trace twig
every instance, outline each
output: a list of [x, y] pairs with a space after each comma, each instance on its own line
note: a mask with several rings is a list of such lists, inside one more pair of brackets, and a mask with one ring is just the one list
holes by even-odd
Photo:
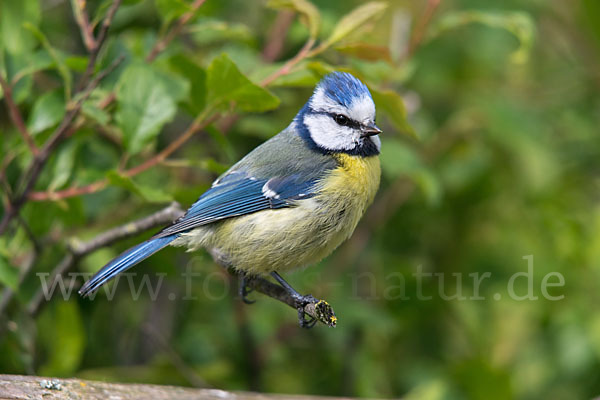
[[0, 183], [4, 191], [2, 198], [5, 208], [10, 207], [10, 200], [13, 196], [12, 189], [8, 181], [6, 174], [6, 170], [10, 164], [17, 156], [15, 152], [8, 152], [4, 157], [4, 158], [0, 164]]
[[122, 1], [123, 0], [114, 0], [103, 21], [97, 37], [95, 46], [90, 53], [89, 60], [85, 71], [79, 82], [77, 91], [83, 90], [94, 71], [99, 53], [102, 48], [112, 21]]
[[14, 102], [12, 95], [12, 89], [0, 73], [0, 87], [3, 89], [4, 97], [11, 119], [23, 137], [24, 140], [29, 147], [33, 155], [36, 156], [40, 152], [36, 145], [24, 122], [23, 118], [17, 106]]
[[90, 52], [94, 51], [97, 48], [98, 44], [96, 40], [93, 35], [93, 28], [90, 24], [88, 16], [86, 9], [86, 0], [71, 0], [71, 2], [75, 19], [80, 29], [82, 39], [87, 50]]
[[128, 170], [124, 173], [126, 176], [131, 177], [140, 173], [161, 162], [174, 152], [197, 132], [203, 129], [220, 118], [220, 114], [215, 114], [208, 119], [198, 118], [176, 139], [172, 142], [164, 149], [153, 157], [145, 162], [135, 167]]
[[289, 74], [294, 66], [296, 65], [310, 54], [314, 44], [315, 44], [315, 38], [310, 38], [304, 45], [301, 49], [293, 58], [289, 60], [277, 71], [266, 78], [260, 83], [263, 88], [267, 86], [280, 77]]
[[277, 16], [273, 27], [270, 32], [269, 37], [262, 53], [262, 57], [264, 61], [271, 62], [275, 61], [280, 55], [283, 49], [285, 39], [290, 26], [294, 19], [295, 13], [290, 10], [280, 10]]
[[[141, 164], [125, 171], [124, 175], [131, 177], [136, 175], [158, 164], [163, 161], [180, 147], [196, 133], [210, 124], [215, 122], [221, 118], [221, 114], [215, 114], [207, 119], [202, 115], [195, 119], [194, 121], [182, 134], [159, 153]], [[28, 198], [34, 201], [57, 200], [88, 194], [94, 193], [105, 188], [108, 184], [108, 179], [102, 179], [85, 186], [76, 187], [71, 187], [60, 191], [48, 192], [34, 192], [30, 193]], [[316, 55], [325, 48], [312, 49], [316, 40], [310, 38], [297, 54], [279, 69], [265, 79], [259, 84], [264, 88], [275, 80], [280, 77], [290, 73], [294, 66], [295, 66], [304, 59]], [[114, 98], [109, 95], [108, 97], [109, 103]]]
[[[303, 306], [288, 294], [283, 287], [264, 278], [260, 277], [246, 277], [246, 282], [247, 286], [263, 294], [288, 305], [296, 310]], [[304, 312], [308, 315], [314, 318], [320, 322], [330, 327], [335, 327], [338, 322], [333, 309], [326, 300], [317, 300], [304, 306]], [[228, 272], [236, 276], [239, 274], [232, 268], [228, 268]]]
[[62, 121], [37, 155], [24, 175], [25, 186], [20, 195], [15, 199], [9, 205], [0, 223], [0, 235], [3, 234], [11, 220], [17, 215], [20, 209], [25, 203], [45, 164], [56, 146], [71, 127], [71, 124], [80, 111], [84, 101], [85, 101], [103, 78], [111, 72], [123, 61], [124, 57], [119, 57], [105, 70], [100, 72], [96, 76], [86, 87], [80, 94], [78, 101], [75, 104], [66, 114]]
[[[290, 26], [293, 21], [295, 14], [292, 10], [281, 10], [278, 14], [274, 26], [269, 34], [269, 38], [263, 49], [262, 55], [263, 61], [272, 62], [279, 58], [283, 48], [284, 41]], [[219, 130], [222, 132], [228, 132], [234, 124], [239, 120], [240, 116], [239, 114], [231, 114], [219, 121]]]
[[98, 107], [101, 109], [103, 109], [107, 107], [116, 99], [116, 91], [115, 93], [114, 91], [110, 93], [103, 99], [98, 103]]
[[146, 62], [151, 62], [156, 58], [159, 53], [163, 51], [170, 42], [179, 34], [182, 29], [191, 19], [206, 0], [195, 0], [190, 7], [190, 11], [187, 12], [180, 17], [172, 28], [168, 32], [163, 39], [157, 41], [146, 58]]
[[[67, 273], [73, 268], [80, 259], [100, 248], [110, 245], [120, 240], [134, 236], [140, 233], [169, 223], [180, 217], [184, 212], [179, 204], [174, 202], [167, 207], [157, 212], [136, 221], [130, 222], [102, 233], [87, 242], [80, 242], [76, 240], [72, 240], [68, 247], [69, 252], [53, 270], [50, 276], [50, 288], [57, 277]], [[36, 315], [45, 301], [44, 291], [40, 288], [33, 297], [28, 306], [28, 312], [32, 315]]]
[[440, 4], [442, 0], [428, 0], [426, 8], [423, 14], [416, 25], [414, 30], [408, 47], [403, 59], [406, 59], [413, 55], [415, 51], [421, 43], [425, 34], [427, 27], [429, 24], [433, 15]]
[[[160, 163], [179, 148], [197, 132], [201, 130], [219, 118], [220, 114], [216, 114], [205, 120], [198, 118], [174, 141], [168, 146], [160, 152], [151, 158], [141, 164], [122, 172], [126, 177], [132, 177]], [[33, 201], [54, 200], [58, 200], [81, 195], [94, 193], [105, 188], [109, 183], [106, 178], [85, 186], [68, 188], [60, 191], [52, 192], [34, 192], [30, 193], [28, 198]]]

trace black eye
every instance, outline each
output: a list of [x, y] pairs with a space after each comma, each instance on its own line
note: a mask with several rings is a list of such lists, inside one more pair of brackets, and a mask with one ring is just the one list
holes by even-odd
[[349, 124], [350, 120], [345, 116], [341, 114], [336, 114], [338, 115], [335, 115], [334, 119], [336, 122], [338, 124], [342, 126], [346, 126]]

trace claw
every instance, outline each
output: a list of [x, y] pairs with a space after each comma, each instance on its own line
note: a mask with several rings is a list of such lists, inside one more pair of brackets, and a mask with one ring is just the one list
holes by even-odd
[[315, 297], [309, 294], [309, 295], [302, 296], [297, 299], [298, 304], [298, 318], [300, 327], [308, 329], [312, 328], [316, 323], [317, 319], [309, 315], [307, 320], [307, 315], [304, 309], [307, 304], [314, 303], [318, 301]]
[[309, 319], [306, 319], [306, 315], [307, 315], [304, 310], [304, 307], [298, 307], [298, 318], [300, 327], [308, 329], [312, 328], [316, 323], [317, 319], [309, 315]]
[[245, 275], [240, 276], [239, 285], [239, 295], [242, 301], [246, 304], [251, 304], [255, 303], [255, 300], [250, 300], [246, 297], [255, 290], [247, 287], [247, 283], [248, 279]]

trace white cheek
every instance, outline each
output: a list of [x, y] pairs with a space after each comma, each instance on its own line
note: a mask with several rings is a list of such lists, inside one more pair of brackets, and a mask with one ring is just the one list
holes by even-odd
[[306, 115], [304, 118], [304, 123], [307, 127], [310, 135], [314, 142], [319, 146], [328, 150], [351, 150], [355, 148], [359, 142], [359, 134], [352, 129], [347, 127], [343, 127], [339, 125], [328, 115]]

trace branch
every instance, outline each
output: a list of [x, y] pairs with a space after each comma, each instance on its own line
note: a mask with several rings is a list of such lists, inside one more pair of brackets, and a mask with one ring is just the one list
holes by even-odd
[[269, 37], [262, 53], [262, 57], [264, 61], [271, 62], [275, 61], [280, 55], [283, 49], [285, 39], [290, 26], [294, 19], [295, 13], [291, 10], [281, 10], [278, 14], [273, 27], [270, 32]]
[[146, 59], [147, 62], [152, 62], [156, 58], [159, 53], [163, 51], [170, 42], [179, 34], [182, 29], [191, 19], [206, 0], [195, 0], [193, 4], [190, 6], [190, 10], [181, 16], [175, 24], [169, 31], [164, 38], [156, 42], [148, 55]]
[[5, 208], [10, 206], [10, 200], [13, 196], [12, 189], [9, 183], [6, 175], [6, 171], [11, 162], [16, 158], [17, 154], [13, 152], [9, 152], [3, 156], [5, 157], [0, 164], [0, 184], [4, 190], [2, 198], [3, 204]]
[[[53, 285], [56, 278], [69, 272], [81, 258], [99, 249], [110, 245], [116, 242], [136, 235], [143, 232], [172, 222], [182, 216], [184, 212], [178, 203], [174, 202], [167, 207], [146, 217], [140, 219], [109, 230], [98, 235], [89, 241], [83, 242], [73, 238], [68, 245], [68, 253], [53, 270], [50, 276], [50, 288]], [[45, 304], [45, 298], [43, 290], [40, 288], [33, 297], [28, 306], [28, 313], [34, 316], [38, 313], [42, 305]]]
[[[180, 147], [196, 133], [217, 120], [221, 115], [216, 114], [205, 120], [198, 118], [176, 139], [160, 152], [151, 158], [141, 164], [124, 171], [123, 176], [132, 177], [147, 170], [163, 161]], [[33, 201], [54, 200], [59, 200], [81, 195], [94, 193], [105, 188], [110, 183], [106, 178], [85, 186], [68, 188], [60, 191], [52, 192], [34, 192], [30, 193], [28, 198]]]
[[289, 60], [278, 70], [263, 80], [260, 85], [264, 88], [280, 77], [289, 74], [294, 66], [307, 57], [312, 56], [311, 51], [315, 42], [315, 38], [310, 38], [304, 45], [301, 49], [293, 58]]
[[[222, 116], [221, 114], [215, 114], [205, 120], [203, 114], [195, 119], [193, 123], [176, 139], [172, 143], [156, 155], [139, 165], [124, 171], [124, 175], [131, 177], [136, 175], [158, 164], [163, 161], [180, 147], [196, 133], [211, 124], [218, 121]], [[60, 200], [71, 197], [94, 193], [105, 188], [109, 183], [107, 179], [103, 179], [87, 185], [78, 187], [77, 186], [58, 191], [50, 192], [31, 192], [28, 197], [32, 201]], [[290, 73], [294, 66], [304, 59], [315, 55], [325, 49], [313, 49], [314, 39], [310, 38], [296, 55], [276, 71], [261, 82], [260, 86], [265, 87], [280, 77]], [[113, 100], [114, 96], [109, 95], [107, 98], [107, 103]]]
[[94, 51], [97, 48], [98, 44], [96, 40], [93, 35], [93, 29], [90, 24], [87, 12], [85, 6], [85, 0], [71, 0], [71, 2], [75, 19], [80, 29], [82, 39], [87, 50], [90, 52]]
[[23, 118], [17, 106], [14, 102], [12, 95], [12, 88], [0, 74], [0, 86], [2, 89], [7, 107], [8, 108], [11, 119], [23, 137], [24, 141], [26, 142], [34, 156], [37, 156], [39, 150], [36, 145], [24, 122]]
[[123, 0], [114, 0], [104, 19], [97, 37], [95, 46], [92, 50], [89, 57], [88, 64], [84, 73], [79, 82], [77, 91], [80, 91], [88, 82], [94, 71], [99, 53], [103, 46], [109, 29], [117, 10]]
[[411, 34], [411, 39], [405, 55], [404, 55], [403, 59], [406, 59], [413, 55], [415, 51], [421, 43], [425, 34], [427, 27], [429, 24], [433, 15], [440, 4], [442, 0], [428, 0], [426, 9], [421, 17], [418, 22], [412, 35]]
[[[267, 296], [284, 303], [296, 310], [303, 306], [295, 301], [283, 287], [264, 278], [260, 277], [245, 277], [247, 286]], [[335, 327], [338, 322], [333, 309], [326, 300], [317, 300], [304, 306], [304, 312], [318, 321], [330, 327]], [[226, 269], [229, 273], [235, 276], [240, 276], [232, 267]]]
[[70, 109], [54, 132], [44, 145], [32, 162], [23, 177], [25, 187], [19, 196], [9, 204], [0, 223], [0, 236], [4, 233], [10, 222], [18, 213], [27, 200], [30, 192], [33, 188], [45, 164], [56, 146], [70, 128], [73, 121], [78, 114], [84, 102], [98, 85], [101, 80], [112, 71], [124, 60], [123, 56], [118, 58], [106, 69], [97, 74], [95, 78], [88, 83], [84, 90], [78, 93], [79, 99]]

